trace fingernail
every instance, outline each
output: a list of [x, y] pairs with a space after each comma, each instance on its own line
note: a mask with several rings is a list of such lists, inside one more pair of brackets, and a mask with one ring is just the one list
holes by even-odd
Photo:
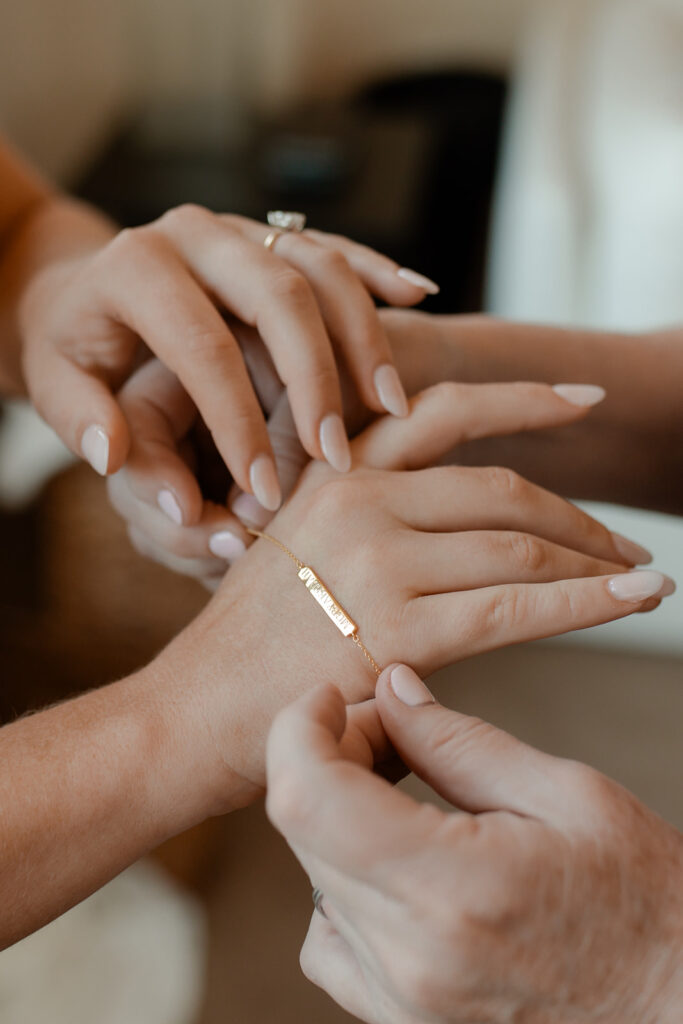
[[397, 276], [423, 290], [430, 294], [435, 295], [439, 293], [440, 287], [433, 281], [427, 277], [408, 268], [400, 268], [397, 272]]
[[633, 565], [648, 564], [653, 560], [653, 555], [647, 549], [625, 537], [613, 531], [612, 538], [615, 546], [622, 558]]
[[231, 509], [235, 516], [242, 521], [260, 530], [267, 525], [271, 518], [270, 512], [263, 507], [252, 495], [242, 492], [232, 502]]
[[596, 405], [604, 399], [606, 395], [605, 389], [600, 386], [594, 385], [562, 384], [557, 384], [552, 389], [555, 393], [566, 401], [573, 405], [583, 407], [588, 407]]
[[109, 455], [109, 439], [103, 428], [97, 425], [91, 425], [84, 431], [81, 441], [82, 454], [96, 472], [103, 476], [107, 474]]
[[182, 525], [183, 521], [182, 511], [173, 493], [167, 489], [163, 489], [158, 493], [157, 502], [161, 510], [177, 525]]
[[336, 470], [341, 473], [347, 473], [351, 466], [351, 454], [347, 434], [341, 417], [337, 413], [327, 415], [321, 422], [319, 432], [320, 442], [323, 454], [327, 462]]
[[412, 669], [405, 665], [398, 665], [390, 672], [390, 685], [396, 697], [403, 703], [412, 707], [434, 703], [434, 697], [424, 683]]
[[250, 481], [254, 496], [263, 507], [270, 511], [276, 511], [281, 503], [281, 492], [276, 469], [273, 459], [267, 455], [261, 455], [254, 460], [250, 469]]
[[397, 370], [391, 364], [384, 364], [377, 368], [374, 375], [375, 388], [380, 402], [389, 413], [397, 417], [403, 417], [407, 416], [409, 409], [407, 398]]
[[613, 597], [618, 600], [628, 602], [638, 602], [656, 596], [667, 596], [675, 591], [675, 583], [671, 579], [656, 571], [650, 570], [640, 570], [625, 573], [611, 578], [608, 583], [608, 588]]
[[215, 533], [210, 537], [208, 544], [210, 551], [218, 557], [231, 562], [238, 560], [246, 551], [246, 546], [242, 540], [229, 530], [223, 530]]

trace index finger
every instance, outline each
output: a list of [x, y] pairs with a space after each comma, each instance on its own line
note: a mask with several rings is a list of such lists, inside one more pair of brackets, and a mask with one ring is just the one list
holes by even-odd
[[545, 384], [522, 382], [517, 383], [465, 384], [449, 381], [429, 387], [411, 399], [409, 415], [402, 419], [381, 418], [364, 430], [352, 443], [353, 458], [366, 465], [384, 469], [402, 469], [421, 468], [432, 465], [459, 444], [479, 438], [534, 430], [571, 423], [585, 416], [591, 407], [603, 399], [605, 394], [603, 388], [581, 385], [558, 385], [554, 387]]
[[325, 685], [305, 695], [280, 713], [273, 725], [267, 745], [268, 815], [290, 844], [350, 875], [386, 892], [392, 888], [392, 872], [386, 869], [396, 859], [404, 862], [419, 854], [447, 817], [433, 805], [418, 803], [365, 768], [344, 758], [340, 748], [346, 722], [346, 709], [342, 695], [334, 686]]

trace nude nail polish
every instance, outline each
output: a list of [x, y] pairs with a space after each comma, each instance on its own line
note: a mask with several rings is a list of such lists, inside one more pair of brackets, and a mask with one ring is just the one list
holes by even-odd
[[167, 489], [162, 489], [157, 496], [157, 502], [161, 510], [166, 514], [169, 519], [177, 525], [182, 525], [183, 521], [182, 511], [178, 502], [173, 493]]
[[250, 481], [254, 497], [266, 509], [270, 511], [276, 511], [281, 503], [281, 492], [276, 469], [273, 459], [267, 455], [261, 455], [254, 460], [250, 469]]
[[440, 289], [439, 285], [427, 277], [408, 268], [400, 268], [397, 272], [397, 276], [411, 284], [427, 292], [428, 294], [435, 295], [439, 293]]
[[234, 515], [243, 522], [257, 529], [263, 529], [270, 521], [272, 517], [272, 513], [265, 509], [252, 495], [242, 492], [234, 500], [231, 505], [231, 509]]
[[434, 697], [424, 683], [412, 669], [405, 665], [397, 665], [390, 672], [390, 685], [395, 695], [402, 703], [412, 707], [426, 705], [435, 702]]
[[608, 582], [608, 589], [614, 598], [620, 601], [637, 603], [652, 597], [668, 596], [676, 590], [674, 581], [660, 573], [652, 570], [636, 570], [612, 577]]
[[347, 434], [341, 418], [337, 413], [327, 415], [322, 421], [319, 430], [320, 445], [326, 461], [336, 470], [341, 473], [346, 473], [351, 467], [351, 454]]
[[107, 474], [109, 455], [109, 439], [104, 429], [97, 425], [89, 425], [83, 433], [81, 441], [81, 450], [84, 457], [96, 472], [103, 476]]
[[611, 535], [615, 546], [620, 556], [627, 562], [634, 565], [649, 564], [653, 559], [653, 555], [647, 549], [625, 537], [613, 531]]
[[552, 390], [561, 398], [573, 405], [581, 407], [588, 407], [593, 406], [603, 401], [606, 395], [605, 389], [597, 385], [561, 384], [553, 386]]
[[404, 417], [408, 415], [409, 408], [407, 398], [397, 370], [390, 364], [383, 364], [376, 369], [374, 376], [374, 383], [378, 398], [387, 412], [397, 417]]
[[246, 546], [242, 540], [229, 530], [222, 530], [215, 533], [210, 537], [208, 545], [211, 552], [218, 557], [231, 562], [238, 560], [246, 551]]

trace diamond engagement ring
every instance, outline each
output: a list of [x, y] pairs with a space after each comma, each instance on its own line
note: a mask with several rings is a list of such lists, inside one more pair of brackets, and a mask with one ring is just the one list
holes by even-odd
[[267, 212], [267, 220], [268, 224], [272, 229], [267, 235], [263, 243], [266, 249], [272, 250], [279, 237], [284, 233], [301, 233], [305, 227], [306, 221], [306, 215], [301, 212], [276, 210]]
[[299, 233], [304, 230], [306, 223], [306, 215], [300, 212], [290, 211], [275, 210], [267, 212], [267, 222], [270, 227], [279, 229], [285, 232], [294, 232]]
[[328, 918], [322, 905], [324, 894], [320, 888], [317, 887], [313, 889], [312, 896], [313, 903], [316, 911], [321, 914], [324, 918]]

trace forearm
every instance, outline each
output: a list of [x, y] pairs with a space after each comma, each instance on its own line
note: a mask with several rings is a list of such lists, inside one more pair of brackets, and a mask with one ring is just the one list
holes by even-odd
[[562, 430], [479, 443], [457, 453], [459, 462], [504, 462], [548, 487], [576, 497], [615, 501], [680, 513], [683, 509], [683, 338], [680, 328], [643, 335], [626, 335], [503, 323], [482, 317], [414, 317], [410, 333], [401, 325], [400, 314], [391, 313], [387, 320], [403, 376], [411, 392], [445, 378], [470, 381], [537, 380], [552, 383], [590, 383], [604, 386], [608, 397], [583, 422]]
[[0, 898], [4, 909], [0, 920], [0, 949], [11, 944], [74, 905], [159, 843], [209, 816], [229, 808], [241, 784], [223, 766], [217, 775], [215, 753], [206, 741], [202, 717], [193, 701], [184, 701], [177, 682], [158, 661], [132, 677], [18, 721], [0, 730]]

